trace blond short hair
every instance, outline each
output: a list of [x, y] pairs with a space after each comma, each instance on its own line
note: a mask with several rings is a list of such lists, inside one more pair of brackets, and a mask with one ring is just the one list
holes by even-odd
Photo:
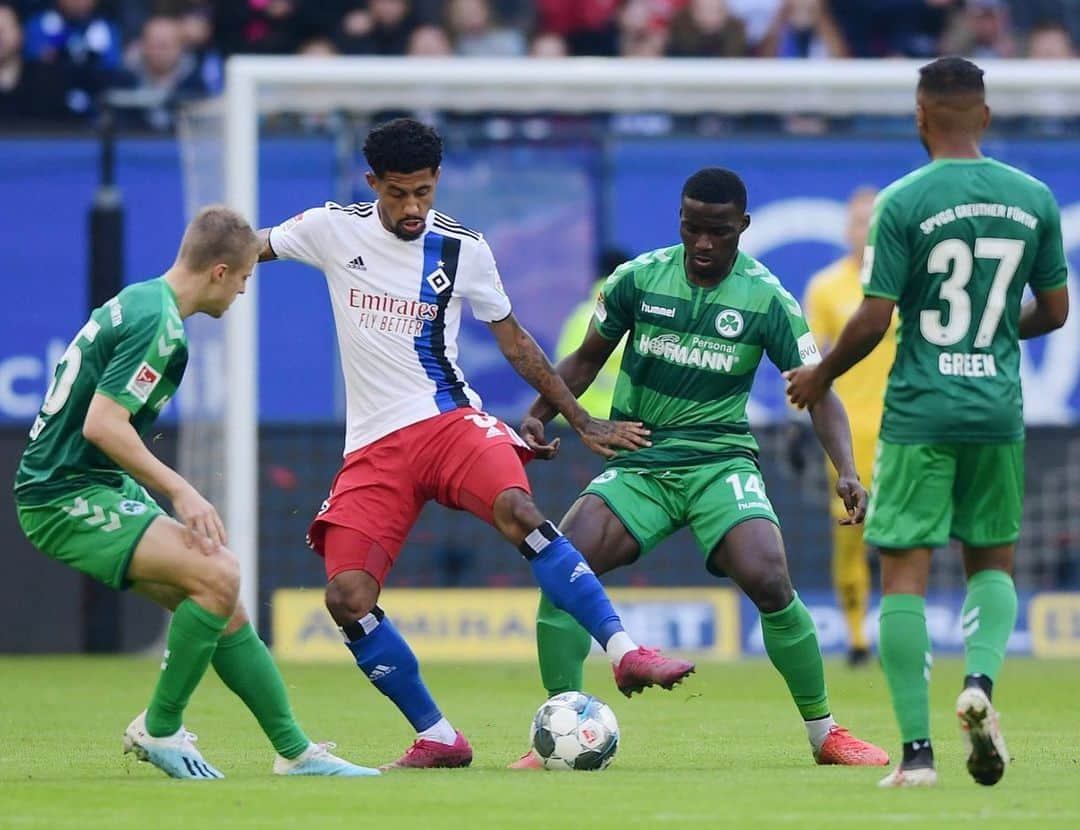
[[246, 265], [257, 256], [258, 242], [254, 229], [241, 214], [223, 205], [215, 204], [203, 207], [187, 226], [180, 247], [177, 259], [180, 264], [192, 271], [202, 271], [220, 263], [238, 267]]

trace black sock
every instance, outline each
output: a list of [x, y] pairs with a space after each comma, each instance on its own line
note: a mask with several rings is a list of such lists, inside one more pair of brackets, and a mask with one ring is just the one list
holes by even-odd
[[933, 748], [928, 738], [903, 743], [903, 758], [900, 766], [908, 769], [917, 768], [934, 767], [934, 761]]
[[966, 675], [964, 679], [964, 689], [973, 687], [981, 689], [986, 695], [988, 699], [992, 699], [993, 682], [988, 676], [978, 673]]

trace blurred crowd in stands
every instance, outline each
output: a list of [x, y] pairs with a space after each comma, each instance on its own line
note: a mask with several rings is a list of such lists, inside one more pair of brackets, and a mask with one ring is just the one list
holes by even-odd
[[171, 125], [170, 102], [219, 93], [223, 84], [223, 58], [236, 53], [324, 55], [531, 56], [552, 59], [573, 55], [691, 58], [722, 57], [830, 58], [835, 57], [929, 57], [948, 53], [976, 58], [1017, 57], [1071, 59], [1080, 41], [1080, 0], [215, 0], [0, 0], [0, 128], [18, 121], [75, 122], [94, 116], [102, 90], [121, 89], [142, 93], [149, 104], [139, 110], [140, 127], [167, 130]]

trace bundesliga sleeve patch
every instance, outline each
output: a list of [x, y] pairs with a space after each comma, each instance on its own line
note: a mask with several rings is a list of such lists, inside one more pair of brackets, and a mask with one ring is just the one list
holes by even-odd
[[138, 368], [127, 385], [126, 390], [143, 403], [147, 402], [153, 390], [161, 378], [161, 373], [156, 370], [144, 361]]
[[604, 297], [602, 292], [598, 295], [595, 313], [596, 319], [601, 323], [605, 323], [608, 316], [604, 302]]

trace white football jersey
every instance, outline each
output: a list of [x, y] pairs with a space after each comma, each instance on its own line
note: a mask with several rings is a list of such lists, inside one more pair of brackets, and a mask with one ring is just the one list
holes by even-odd
[[382, 226], [375, 202], [343, 206], [328, 201], [324, 207], [309, 209], [271, 229], [269, 240], [276, 257], [303, 262], [324, 271], [330, 293], [346, 386], [346, 455], [412, 423], [464, 406], [482, 407], [479, 396], [469, 387], [456, 363], [462, 299], [467, 299], [475, 317], [482, 322], [500, 321], [511, 313], [511, 303], [505, 294], [492, 252], [482, 235], [433, 210], [427, 215], [425, 232], [414, 241], [403, 240]]

